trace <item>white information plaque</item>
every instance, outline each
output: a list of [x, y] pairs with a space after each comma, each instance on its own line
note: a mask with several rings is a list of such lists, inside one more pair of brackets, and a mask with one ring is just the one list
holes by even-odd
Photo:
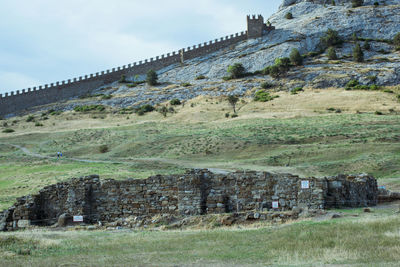
[[279, 208], [279, 202], [278, 201], [274, 201], [273, 203], [272, 201], [272, 208], [275, 209]]
[[309, 181], [301, 181], [301, 188], [304, 189], [309, 189], [310, 188], [310, 184]]
[[83, 216], [73, 216], [73, 222], [83, 222]]

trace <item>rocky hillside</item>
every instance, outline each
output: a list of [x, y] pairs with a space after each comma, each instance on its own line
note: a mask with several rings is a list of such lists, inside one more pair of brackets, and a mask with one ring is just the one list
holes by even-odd
[[[353, 8], [350, 1], [336, 0], [335, 5], [330, 1], [284, 0], [280, 8], [269, 20], [276, 29], [262, 38], [245, 41], [227, 49], [209, 55], [185, 62], [185, 65], [174, 65], [159, 71], [161, 85], [153, 87], [145, 85], [138, 85], [133, 88], [123, 84], [116, 83], [99, 89], [97, 93], [106, 94], [112, 94], [113, 98], [107, 100], [95, 98], [89, 98], [82, 102], [90, 104], [100, 103], [118, 107], [136, 106], [146, 103], [156, 104], [173, 98], [190, 99], [202, 94], [213, 95], [237, 94], [241, 95], [253, 93], [263, 80], [272, 83], [276, 90], [291, 90], [296, 87], [314, 88], [343, 87], [351, 80], [357, 80], [362, 84], [369, 85], [373, 84], [390, 86], [400, 84], [400, 53], [391, 42], [396, 34], [400, 31], [400, 1], [365, 1], [363, 6]], [[292, 67], [285, 76], [275, 79], [267, 75], [253, 75], [242, 79], [226, 81], [222, 79], [227, 73], [228, 66], [237, 63], [242, 63], [248, 72], [255, 72], [273, 64], [277, 57], [288, 57], [293, 48], [297, 48], [304, 57], [304, 66]], [[330, 28], [338, 32], [344, 43], [335, 48], [338, 59], [329, 61], [325, 50], [321, 50], [320, 41]], [[352, 55], [354, 46], [358, 42], [363, 48], [365, 40], [369, 41], [370, 49], [363, 49], [365, 61], [358, 63], [354, 61]], [[62, 104], [67, 109], [73, 107], [74, 103]], [[198, 76], [204, 76], [205, 79], [197, 80]], [[292, 14], [292, 19], [287, 18], [288, 13]], [[135, 77], [127, 77], [132, 81]]]

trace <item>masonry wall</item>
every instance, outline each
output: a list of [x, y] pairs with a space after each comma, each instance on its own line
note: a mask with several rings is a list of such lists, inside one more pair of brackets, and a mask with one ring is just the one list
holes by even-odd
[[247, 32], [243, 32], [228, 36], [208, 42], [182, 49], [177, 52], [174, 52], [164, 55], [109, 70], [72, 79], [42, 86], [20, 90], [2, 95], [0, 93], [0, 116], [3, 116], [17, 113], [35, 106], [43, 105], [68, 99], [72, 97], [77, 97], [88, 94], [94, 90], [102, 86], [119, 80], [122, 75], [131, 76], [145, 74], [148, 70], [152, 69], [156, 71], [174, 64], [180, 64], [182, 59], [181, 54], [184, 60], [188, 60], [209, 54], [230, 46], [247, 39]]
[[[376, 205], [378, 192], [376, 180], [369, 176], [339, 176], [322, 179], [310, 178], [302, 178], [288, 174], [274, 174], [263, 172], [238, 172], [227, 174], [215, 174], [205, 170], [191, 170], [181, 175], [154, 176], [144, 180], [131, 179], [123, 181], [107, 180], [101, 181], [98, 176], [93, 176], [77, 179], [45, 187], [38, 194], [19, 198], [13, 207], [3, 212], [0, 217], [0, 228], [15, 229], [22, 228], [28, 225], [50, 225], [55, 224], [61, 214], [83, 215], [86, 223], [111, 222], [131, 216], [146, 216], [150, 217], [163, 214], [180, 215], [193, 215], [256, 211], [267, 211], [271, 210], [286, 211], [296, 208], [321, 209], [333, 207], [352, 207]], [[302, 184], [305, 180], [308, 184], [308, 188], [303, 188]]]

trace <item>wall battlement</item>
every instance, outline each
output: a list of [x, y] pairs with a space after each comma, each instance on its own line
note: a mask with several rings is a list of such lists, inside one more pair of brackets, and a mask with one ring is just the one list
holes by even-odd
[[[156, 71], [174, 64], [178, 64], [183, 63], [182, 60], [189, 60], [212, 53], [250, 38], [256, 38], [262, 36], [266, 28], [263, 17], [260, 14], [257, 18], [254, 15], [252, 20], [248, 15], [248, 31], [245, 31], [185, 48], [155, 57], [115, 68], [70, 79], [53, 83], [15, 91], [3, 94], [0, 94], [0, 116], [3, 116], [16, 113], [35, 106], [43, 105], [63, 100], [88, 94], [94, 90], [102, 86], [116, 81], [120, 79], [122, 75], [131, 76], [145, 74], [148, 70], [152, 69]], [[263, 29], [260, 34], [260, 26]]]

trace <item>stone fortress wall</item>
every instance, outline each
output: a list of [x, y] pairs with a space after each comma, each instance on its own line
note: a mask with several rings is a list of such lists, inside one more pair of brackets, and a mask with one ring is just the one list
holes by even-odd
[[373, 177], [365, 175], [353, 176], [341, 175], [322, 179], [312, 178], [302, 178], [288, 174], [274, 174], [263, 172], [242, 171], [225, 174], [216, 174], [206, 170], [188, 170], [185, 174], [179, 175], [154, 176], [143, 180], [130, 179], [125, 181], [107, 180], [100, 180], [98, 176], [92, 176], [68, 181], [45, 187], [37, 194], [19, 198], [14, 206], [0, 214], [0, 230], [11, 230], [25, 227], [31, 225], [40, 225], [44, 226], [54, 224], [62, 214], [68, 214], [72, 216], [83, 216], [85, 223], [110, 222], [131, 216], [153, 216], [166, 214], [180, 216], [242, 212], [290, 211], [297, 208], [306, 209], [323, 209], [335, 207], [349, 207], [372, 206], [377, 205], [378, 193], [377, 182]]
[[137, 62], [97, 73], [83, 76], [65, 81], [58, 82], [21, 90], [15, 92], [0, 94], [0, 116], [17, 113], [18, 112], [32, 107], [51, 103], [88, 94], [94, 90], [102, 86], [119, 80], [122, 75], [131, 76], [144, 74], [151, 69], [156, 71], [171, 65], [183, 63], [184, 60], [188, 60], [209, 54], [230, 46], [247, 39], [260, 37], [266, 32], [274, 29], [274, 27], [265, 25], [262, 15], [254, 16], [247, 16], [248, 30], [244, 32], [238, 33], [191, 47], [181, 49], [181, 50], [146, 60]]

